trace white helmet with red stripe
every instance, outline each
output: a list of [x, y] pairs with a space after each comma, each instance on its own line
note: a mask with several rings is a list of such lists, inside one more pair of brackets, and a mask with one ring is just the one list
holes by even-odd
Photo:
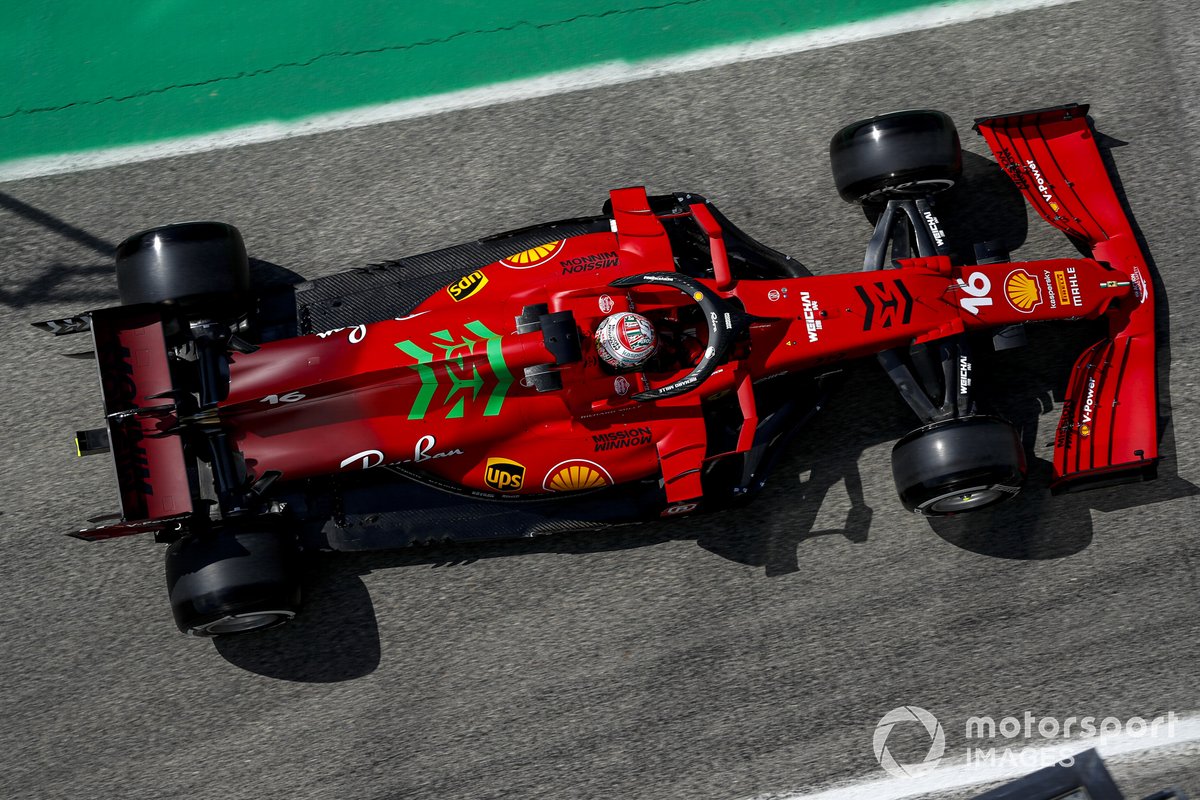
[[636, 313], [626, 311], [610, 315], [600, 322], [596, 330], [595, 339], [599, 357], [607, 364], [617, 369], [629, 369], [641, 366], [654, 354], [658, 346], [657, 334], [651, 322], [645, 317]]

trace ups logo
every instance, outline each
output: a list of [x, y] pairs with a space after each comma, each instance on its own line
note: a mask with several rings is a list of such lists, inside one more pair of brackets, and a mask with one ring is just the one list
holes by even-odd
[[519, 491], [522, 487], [526, 470], [525, 466], [517, 462], [502, 458], [489, 458], [486, 463], [485, 472], [485, 485], [500, 492], [512, 492]]
[[480, 269], [447, 286], [447, 292], [455, 302], [466, 299], [476, 294], [487, 285], [488, 279]]

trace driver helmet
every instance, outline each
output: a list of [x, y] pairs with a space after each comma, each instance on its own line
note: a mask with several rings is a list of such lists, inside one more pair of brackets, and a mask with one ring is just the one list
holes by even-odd
[[613, 314], [603, 319], [597, 327], [595, 334], [595, 341], [599, 357], [608, 365], [619, 370], [633, 369], [642, 366], [653, 356], [658, 346], [657, 332], [649, 319], [637, 313], [626, 311]]

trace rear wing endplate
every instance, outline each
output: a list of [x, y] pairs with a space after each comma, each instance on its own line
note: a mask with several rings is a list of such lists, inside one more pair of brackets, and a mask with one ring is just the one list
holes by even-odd
[[90, 320], [101, 383], [107, 427], [120, 498], [123, 526], [114, 526], [136, 533], [135, 523], [178, 518], [192, 513], [195, 481], [187, 462], [181, 437], [174, 432], [178, 424], [173, 398], [174, 390], [161, 311], [151, 305], [107, 309], [91, 313]]

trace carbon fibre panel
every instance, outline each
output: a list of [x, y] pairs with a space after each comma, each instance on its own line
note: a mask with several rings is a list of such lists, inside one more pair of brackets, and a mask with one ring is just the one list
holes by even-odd
[[556, 240], [610, 229], [607, 216], [562, 221], [520, 230], [436, 251], [351, 270], [300, 284], [294, 288], [298, 333], [307, 334], [372, 322], [405, 315], [434, 292], [466, 274], [520, 251]]
[[319, 550], [360, 551], [400, 548], [418, 544], [479, 541], [522, 538], [562, 532], [596, 530], [655, 517], [664, 504], [663, 492], [654, 481], [567, 497], [530, 502], [489, 501], [452, 494], [408, 480], [390, 471], [378, 470], [340, 481], [315, 481], [306, 496], [286, 498], [295, 513], [307, 521], [305, 546]]

